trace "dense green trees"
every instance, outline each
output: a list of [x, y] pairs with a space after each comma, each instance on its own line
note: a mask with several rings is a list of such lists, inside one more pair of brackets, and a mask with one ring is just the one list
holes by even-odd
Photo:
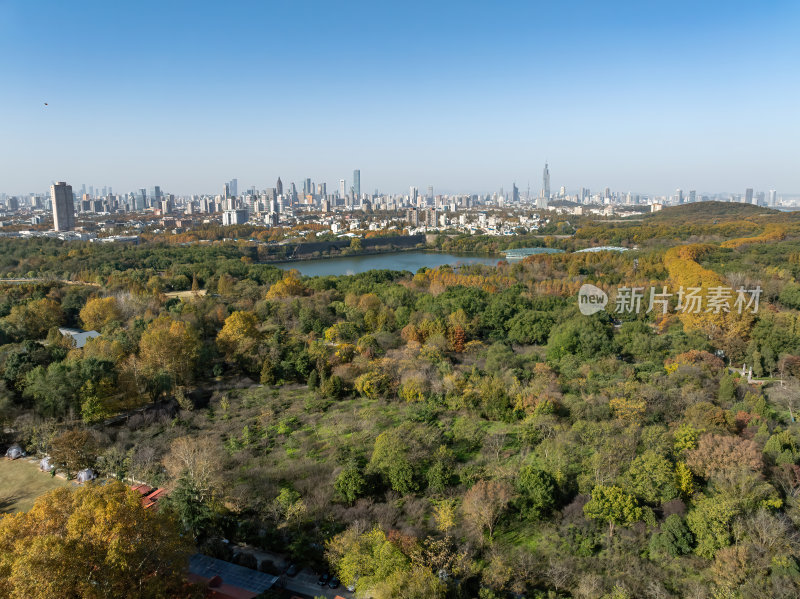
[[555, 508], [557, 496], [557, 488], [555, 478], [547, 471], [530, 465], [522, 468], [519, 473], [516, 480], [516, 489], [519, 494], [518, 505], [523, 517], [536, 520], [547, 516]]
[[568, 355], [574, 356], [582, 361], [607, 355], [615, 351], [615, 345], [609, 325], [597, 317], [575, 317], [554, 327], [549, 336], [547, 344], [547, 356], [548, 360], [555, 362]]
[[[682, 596], [793, 597], [800, 570], [791, 528], [800, 520], [800, 429], [796, 423], [800, 322], [789, 306], [800, 268], [800, 244], [790, 235], [773, 247], [703, 248], [702, 268], [732, 283], [765, 280], [764, 310], [736, 330], [698, 332], [684, 319], [656, 314], [582, 316], [575, 309], [574, 293], [583, 281], [605, 286], [666, 283], [664, 248], [643, 244], [636, 254], [559, 254], [497, 265], [423, 270], [415, 275], [386, 271], [308, 279], [257, 264], [258, 248], [240, 245], [119, 248], [116, 254], [104, 248], [35, 241], [39, 266], [0, 239], [12, 253], [0, 257], [7, 271], [41, 269], [99, 283], [91, 286], [44, 283], [0, 286], [0, 415], [7, 440], [55, 457], [62, 471], [92, 463], [98, 470], [170, 487], [169, 507], [186, 533], [210, 548], [218, 536], [290, 554], [321, 569], [326, 567], [320, 547], [329, 542], [328, 565], [376, 597], [487, 596]], [[60, 323], [97, 328], [103, 335], [77, 350], [50, 329], [40, 337], [34, 315], [47, 301], [60, 305]], [[754, 385], [735, 371], [745, 360], [757, 375], [777, 377]], [[168, 298], [162, 292], [190, 286], [192, 280], [209, 293]], [[628, 224], [591, 230], [591, 234], [628, 237]], [[725, 223], [708, 231], [743, 233], [742, 224]], [[103, 425], [106, 415], [128, 414], [113, 426]], [[682, 223], [676, 237], [698, 228]]]
[[334, 485], [336, 490], [345, 501], [352, 504], [356, 499], [362, 495], [366, 488], [366, 480], [361, 470], [355, 462], [351, 461], [345, 466], [337, 476]]
[[694, 500], [693, 507], [687, 516], [687, 524], [696, 540], [695, 550], [697, 554], [707, 558], [712, 558], [717, 550], [729, 545], [732, 540], [732, 527], [737, 511], [733, 501], [729, 498], [717, 496], [700, 496]]
[[626, 476], [626, 488], [641, 501], [653, 505], [659, 505], [675, 498], [678, 493], [675, 470], [669, 460], [652, 450], [647, 450], [633, 460]]
[[377, 437], [370, 462], [370, 467], [381, 473], [393, 490], [404, 495], [416, 491], [419, 485], [414, 475], [414, 470], [408, 455], [409, 451], [400, 434], [393, 431], [386, 431]]
[[649, 550], [652, 557], [666, 556], [675, 557], [689, 553], [691, 551], [693, 543], [693, 538], [680, 515], [676, 514], [672, 514], [666, 517], [658, 532], [654, 532], [650, 539]]
[[409, 599], [435, 599], [444, 597], [445, 586], [429, 569], [413, 564], [410, 558], [378, 528], [359, 534], [355, 529], [350, 529], [333, 538], [327, 545], [326, 552], [329, 559], [344, 584], [355, 586], [357, 594], [369, 594], [377, 599], [390, 599], [394, 597], [405, 597]]
[[508, 321], [508, 331], [507, 338], [511, 343], [522, 344], [542, 344], [546, 343], [555, 321], [552, 313], [547, 311], [537, 310], [529, 310], [519, 313]]
[[592, 498], [584, 507], [584, 513], [587, 518], [602, 520], [609, 524], [609, 536], [613, 536], [616, 525], [629, 526], [641, 519], [643, 514], [634, 497], [617, 486], [596, 485], [592, 491]]
[[80, 360], [69, 360], [61, 362], [54, 362], [45, 367], [39, 365], [26, 373], [23, 396], [32, 399], [37, 412], [45, 416], [54, 417], [62, 417], [70, 413], [81, 415], [86, 407], [87, 422], [96, 420], [91, 414], [103, 412], [103, 404], [114, 393], [116, 371], [112, 362], [90, 358]]

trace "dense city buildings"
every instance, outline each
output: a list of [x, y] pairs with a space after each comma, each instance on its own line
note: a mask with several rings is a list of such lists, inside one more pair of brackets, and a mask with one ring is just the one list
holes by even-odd
[[[315, 226], [339, 236], [352, 236], [364, 231], [394, 231], [412, 234], [450, 231], [469, 234], [511, 235], [538, 230], [558, 214], [581, 216], [597, 215], [622, 219], [658, 211], [667, 206], [714, 200], [789, 209], [796, 205], [798, 197], [779, 196], [776, 190], [757, 191], [752, 186], [741, 193], [700, 193], [692, 189], [685, 194], [681, 187], [666, 195], [616, 191], [609, 187], [596, 194], [586, 187], [571, 188], [559, 184], [557, 193], [552, 193], [550, 164], [544, 164], [539, 194], [531, 194], [530, 184], [525, 192], [514, 181], [507, 192], [501, 187], [494, 193], [435, 193], [430, 184], [422, 194], [415, 184], [404, 194], [376, 191], [367, 194], [362, 189], [360, 168], [353, 171], [353, 184], [348, 188], [346, 179], [340, 179], [336, 191], [329, 193], [326, 181], [301, 180], [304, 193], [300, 195], [294, 182], [285, 185], [279, 176], [274, 187], [249, 186], [240, 194], [237, 178], [224, 182], [218, 194], [178, 195], [167, 192], [157, 185], [115, 195], [111, 186], [81, 185], [82, 195], [72, 199], [71, 187], [62, 182], [53, 186], [49, 203], [44, 194], [31, 193], [19, 196], [0, 193], [0, 226], [14, 225], [23, 231], [25, 226], [46, 227], [62, 238], [88, 239], [95, 235], [100, 222], [106, 227], [112, 222], [133, 223], [121, 233], [131, 235], [148, 228], [176, 232], [188, 231], [204, 224], [216, 223], [225, 226], [248, 224], [267, 227]], [[3, 235], [13, 234], [13, 229], [7, 228]], [[52, 214], [53, 224], [47, 225]]]

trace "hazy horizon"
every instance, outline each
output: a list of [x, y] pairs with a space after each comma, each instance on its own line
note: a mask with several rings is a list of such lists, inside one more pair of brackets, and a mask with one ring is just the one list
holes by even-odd
[[800, 4], [782, 1], [756, 5], [742, 2], [675, 3], [653, 6], [635, 2], [506, 3], [501, 5], [458, 3], [287, 3], [217, 5], [209, 3], [65, 4], [0, 0], [0, 65], [4, 83], [0, 103], [0, 191], [18, 195], [47, 190], [51, 180], [65, 180], [75, 187], [111, 185], [118, 194], [154, 185], [174, 194], [217, 193], [224, 182], [236, 176], [240, 190], [272, 186], [279, 175], [285, 184], [309, 177], [334, 191], [343, 177], [350, 186], [353, 168], [362, 170], [362, 191], [407, 192], [412, 185], [439, 193], [510, 191], [512, 182], [538, 195], [545, 160], [550, 164], [552, 191], [561, 186], [668, 196], [678, 188], [705, 193], [743, 193], [746, 187], [790, 197], [800, 192], [793, 142], [800, 132], [796, 105], [800, 83], [791, 75], [800, 57]]

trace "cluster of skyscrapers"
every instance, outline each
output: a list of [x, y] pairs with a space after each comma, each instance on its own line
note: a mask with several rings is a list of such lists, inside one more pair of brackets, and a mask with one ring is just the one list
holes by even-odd
[[[354, 169], [350, 185], [343, 177], [334, 193], [328, 193], [327, 183], [314, 183], [310, 177], [302, 180], [302, 193], [293, 182], [286, 187], [279, 176], [274, 187], [258, 190], [254, 186], [240, 194], [236, 177], [224, 183], [220, 195], [187, 196], [177, 197], [163, 192], [160, 186], [139, 189], [123, 195], [115, 195], [110, 187], [96, 188], [83, 186], [77, 203], [72, 187], [65, 182], [58, 182], [51, 186], [50, 199], [55, 231], [68, 231], [74, 228], [76, 210], [83, 213], [106, 214], [149, 211], [157, 215], [221, 213], [223, 225], [243, 224], [256, 219], [273, 226], [283, 223], [281, 215], [295, 215], [316, 211], [327, 214], [340, 210], [400, 211], [408, 216], [409, 222], [433, 225], [439, 222], [441, 213], [484, 206], [548, 209], [552, 200], [581, 205], [649, 205], [655, 209], [667, 204], [680, 204], [713, 199], [774, 207], [778, 205], [777, 191], [771, 190], [766, 194], [748, 187], [743, 195], [698, 195], [694, 189], [685, 193], [678, 188], [673, 196], [642, 196], [638, 194], [613, 192], [609, 187], [593, 195], [587, 187], [569, 195], [562, 185], [557, 194], [552, 193], [549, 164], [545, 163], [539, 193], [532, 196], [529, 184], [526, 193], [522, 194], [514, 182], [510, 193], [478, 194], [463, 194], [435, 196], [432, 185], [422, 194], [417, 186], [410, 187], [407, 195], [363, 193], [360, 169]], [[33, 212], [32, 224], [40, 224], [42, 216], [36, 214], [48, 209], [44, 197], [34, 195], [22, 199]], [[14, 213], [23, 207], [17, 197], [2, 196], [6, 210]]]

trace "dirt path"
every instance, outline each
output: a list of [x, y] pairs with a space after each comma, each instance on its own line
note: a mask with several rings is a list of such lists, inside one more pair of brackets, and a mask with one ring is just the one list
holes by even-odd
[[7, 278], [3, 279], [0, 279], [0, 283], [15, 284], [38, 283], [59, 283], [69, 285], [82, 285], [99, 287], [101, 284], [90, 282], [73, 281], [62, 279], [40, 278]]

